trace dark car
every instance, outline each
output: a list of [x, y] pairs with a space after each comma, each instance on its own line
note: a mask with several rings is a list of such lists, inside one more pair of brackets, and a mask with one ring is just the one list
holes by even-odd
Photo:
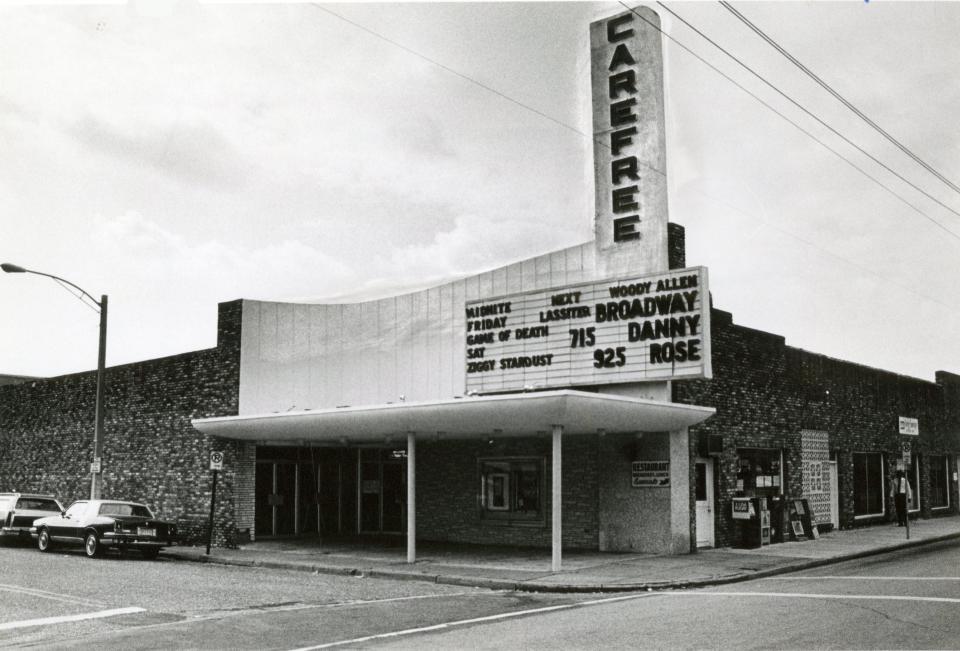
[[14, 492], [12, 493], [0, 493], [0, 538], [13, 537], [30, 539], [32, 523], [39, 518], [62, 512], [63, 508], [53, 495], [33, 494]]
[[162, 547], [174, 544], [177, 529], [173, 523], [157, 519], [146, 505], [138, 503], [112, 500], [83, 500], [75, 502], [65, 511], [60, 514], [38, 519], [33, 524], [31, 533], [36, 539], [40, 551], [47, 552], [55, 545], [62, 544], [82, 546], [88, 557], [100, 556], [105, 549], [114, 548], [123, 551], [136, 549], [147, 559], [155, 559]]

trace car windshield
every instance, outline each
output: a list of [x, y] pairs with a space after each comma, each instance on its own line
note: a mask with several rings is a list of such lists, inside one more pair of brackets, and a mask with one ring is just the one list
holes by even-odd
[[144, 517], [149, 518], [153, 517], [150, 511], [146, 506], [126, 503], [105, 503], [100, 506], [99, 511], [99, 515], [110, 515], [127, 516]]
[[60, 512], [61, 508], [54, 500], [39, 498], [21, 498], [16, 505], [18, 509]]

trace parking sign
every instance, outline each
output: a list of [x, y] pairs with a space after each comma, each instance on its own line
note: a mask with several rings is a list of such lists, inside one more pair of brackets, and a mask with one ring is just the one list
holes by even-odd
[[210, 470], [214, 470], [219, 471], [223, 469], [224, 456], [223, 452], [217, 451], [212, 451], [210, 455]]

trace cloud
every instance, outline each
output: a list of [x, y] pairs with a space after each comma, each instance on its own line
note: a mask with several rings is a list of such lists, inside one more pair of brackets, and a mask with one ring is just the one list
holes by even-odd
[[[436, 233], [431, 241], [396, 249], [390, 257], [390, 266], [402, 272], [402, 276], [411, 280], [424, 277], [456, 277], [468, 272], [476, 272], [518, 261], [580, 243], [577, 229], [552, 228], [537, 220], [490, 219], [468, 214], [457, 216], [451, 229]], [[502, 264], [492, 265], [489, 260], [501, 260]]]
[[138, 120], [127, 120], [121, 128], [89, 114], [67, 127], [67, 132], [87, 147], [137, 164], [149, 166], [185, 183], [224, 189], [241, 186], [245, 176], [239, 153], [230, 141], [213, 125], [203, 120], [187, 122], [153, 122]]
[[152, 299], [161, 301], [187, 288], [193, 300], [216, 301], [240, 297], [248, 298], [314, 294], [333, 291], [356, 276], [346, 264], [304, 243], [288, 239], [272, 242], [256, 247], [245, 247], [219, 240], [192, 242], [134, 211], [114, 218], [100, 220], [94, 229], [93, 242], [102, 242], [96, 254], [111, 259], [111, 282], [123, 281], [132, 295], [150, 287]]

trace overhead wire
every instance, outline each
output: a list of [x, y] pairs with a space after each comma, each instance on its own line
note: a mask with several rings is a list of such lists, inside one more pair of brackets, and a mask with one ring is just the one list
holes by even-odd
[[902, 181], [942, 207], [960, 218], [960, 213], [927, 192], [900, 174], [845, 136], [818, 116], [799, 103], [712, 39], [680, 16], [664, 4], [658, 0], [657, 3], [677, 19], [766, 85], [849, 145], [853, 147]]
[[[596, 144], [607, 149], [611, 148], [608, 144], [581, 130], [533, 107], [457, 70], [423, 54], [386, 36], [329, 9], [317, 3], [311, 3], [312, 6], [371, 35], [399, 48], [410, 54], [430, 63], [509, 102], [533, 113], [561, 127], [591, 140]], [[637, 161], [648, 169], [662, 176], [666, 175], [665, 170], [660, 170], [643, 161]]]
[[960, 218], [960, 213], [927, 192], [900, 174], [845, 136], [766, 79], [701, 31], [673, 11], [662, 2], [658, 0], [658, 4], [688, 27], [726, 55], [759, 80], [830, 131], [902, 181], [942, 207]]
[[731, 210], [743, 216], [758, 222], [821, 253], [844, 263], [851, 267], [897, 287], [906, 293], [939, 305], [954, 313], [960, 314], [960, 310], [957, 305], [952, 305], [934, 297], [918, 291], [912, 286], [894, 277], [890, 277], [841, 255], [833, 252], [808, 239], [782, 227], [763, 217], [759, 217], [744, 210], [724, 199], [708, 193], [701, 189], [695, 187], [695, 191], [708, 199], [721, 203]]
[[621, 0], [620, 4], [689, 54], [697, 59], [761, 104], [855, 169], [870, 180], [952, 237], [960, 241], [960, 236], [939, 222], [858, 165], [767, 102], [751, 91], [687, 46], [647, 19]]
[[[745, 93], [789, 123], [797, 129], [855, 169], [882, 189], [956, 239], [960, 240], [960, 236], [947, 228], [865, 170], [800, 125], [669, 34], [624, 3], [619, 3], [678, 46], [739, 88]], [[312, 3], [314, 7], [373, 36], [399, 48], [497, 96], [527, 110], [579, 135], [593, 139], [591, 135], [584, 132], [483, 83], [471, 77], [416, 51], [361, 24], [316, 3]], [[605, 142], [594, 141], [601, 146], [607, 146]], [[650, 167], [655, 172], [663, 174], [660, 170]], [[665, 6], [667, 11], [677, 15]], [[690, 25], [677, 16], [684, 23]]]
[[871, 127], [913, 160], [940, 180], [955, 192], [960, 193], [960, 188], [941, 173], [918, 156], [906, 146], [877, 124], [820, 77], [814, 73], [760, 28], [725, 0], [720, 0], [719, 4], [725, 8], [804, 73]]

